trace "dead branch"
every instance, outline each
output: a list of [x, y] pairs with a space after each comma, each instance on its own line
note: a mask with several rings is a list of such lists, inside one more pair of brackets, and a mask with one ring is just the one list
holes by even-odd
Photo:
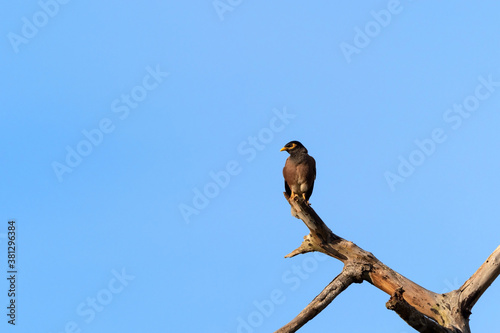
[[459, 289], [460, 293], [461, 308], [468, 313], [470, 313], [472, 308], [484, 292], [500, 274], [500, 245], [488, 258], [481, 266]]
[[440, 325], [427, 317], [408, 304], [402, 296], [405, 291], [401, 288], [396, 290], [395, 294], [391, 296], [389, 300], [386, 304], [387, 308], [394, 311], [405, 321], [412, 327], [419, 332], [424, 333], [453, 333], [457, 331], [453, 330], [450, 330]]
[[313, 300], [309, 305], [296, 316], [293, 320], [283, 327], [275, 332], [280, 333], [295, 332], [318, 314], [336, 298], [339, 294], [356, 281], [355, 274], [348, 270], [344, 269], [333, 281], [329, 283], [325, 289], [317, 296]]
[[500, 273], [500, 245], [471, 278], [459, 289], [445, 294], [437, 294], [422, 287], [391, 269], [378, 260], [373, 254], [362, 249], [353, 243], [334, 234], [326, 225], [311, 207], [300, 198], [296, 197], [292, 199], [284, 193], [292, 208], [292, 212], [305, 223], [310, 232], [299, 247], [285, 257], [289, 258], [299, 254], [315, 251], [322, 252], [343, 262], [345, 267], [342, 272], [296, 317], [289, 323], [277, 331], [281, 333], [296, 331], [320, 312], [338, 295], [353, 283], [366, 281], [391, 296], [386, 306], [397, 313], [405, 321], [419, 332], [432, 333], [470, 333], [469, 322], [470, 311], [479, 298]]

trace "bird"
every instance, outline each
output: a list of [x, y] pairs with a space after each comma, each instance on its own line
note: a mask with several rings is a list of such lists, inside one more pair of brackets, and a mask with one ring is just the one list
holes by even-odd
[[314, 158], [308, 154], [308, 150], [298, 141], [290, 141], [279, 151], [286, 151], [290, 154], [285, 163], [283, 170], [283, 174], [285, 182], [285, 189], [287, 194], [293, 199], [297, 196], [301, 196], [308, 205], [309, 203], [309, 199], [313, 191], [314, 183], [316, 176], [316, 163]]

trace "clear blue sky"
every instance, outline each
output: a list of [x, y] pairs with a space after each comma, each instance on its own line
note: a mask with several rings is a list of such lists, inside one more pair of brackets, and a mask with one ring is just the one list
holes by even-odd
[[[1, 4], [1, 124], [0, 271], [6, 275], [6, 231], [9, 218], [17, 221], [17, 307], [16, 328], [6, 323], [7, 281], [0, 283], [0, 330], [10, 332], [192, 332], [237, 333], [271, 332], [288, 322], [343, 269], [339, 261], [310, 253], [290, 259], [282, 258], [298, 246], [308, 229], [292, 215], [283, 195], [282, 169], [287, 155], [278, 150], [290, 140], [300, 140], [317, 160], [317, 181], [310, 203], [335, 233], [374, 253], [384, 263], [431, 291], [443, 292], [460, 287], [500, 243], [500, 133], [500, 46], [499, 3], [470, 2], [378, 1], [369, 3], [223, 0], [125, 2], [34, 0]], [[344, 332], [409, 333], [414, 331], [384, 305], [389, 296], [366, 283], [352, 286], [299, 332]], [[500, 281], [495, 282], [474, 307], [470, 325], [475, 333], [499, 331]]]

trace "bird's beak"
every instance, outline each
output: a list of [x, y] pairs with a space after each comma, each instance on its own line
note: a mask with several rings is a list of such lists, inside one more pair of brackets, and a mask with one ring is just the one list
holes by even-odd
[[289, 149], [286, 147], [284, 147], [280, 149], [280, 153], [282, 151], [286, 151]]

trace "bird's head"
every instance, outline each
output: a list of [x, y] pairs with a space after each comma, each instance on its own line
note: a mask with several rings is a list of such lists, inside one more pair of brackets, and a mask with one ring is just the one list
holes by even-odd
[[306, 153], [308, 152], [306, 148], [298, 141], [291, 141], [285, 145], [280, 151], [286, 151], [290, 154], [301, 153]]

